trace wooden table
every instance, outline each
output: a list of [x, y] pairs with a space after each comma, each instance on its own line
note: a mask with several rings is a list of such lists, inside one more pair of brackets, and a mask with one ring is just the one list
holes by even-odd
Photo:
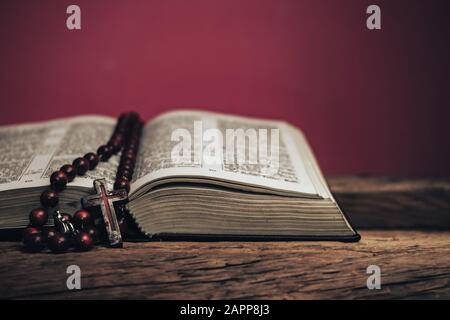
[[[359, 243], [313, 242], [172, 242], [126, 243], [125, 249], [97, 248], [91, 252], [56, 255], [42, 253], [32, 254], [21, 253], [19, 242], [0, 242], [0, 298], [54, 298], [71, 299], [75, 298], [218, 299], [257, 299], [261, 298], [292, 299], [347, 299], [450, 298], [450, 180], [407, 180], [388, 178], [354, 177], [329, 177], [329, 182], [337, 199], [360, 231], [362, 239]], [[66, 267], [73, 264], [80, 266], [82, 274], [82, 290], [68, 290], [66, 286]], [[369, 290], [366, 286], [366, 268], [370, 265], [378, 265], [381, 269], [381, 290]]]

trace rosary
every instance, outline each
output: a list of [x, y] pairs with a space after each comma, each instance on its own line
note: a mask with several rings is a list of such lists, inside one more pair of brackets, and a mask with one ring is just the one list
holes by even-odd
[[[143, 122], [136, 112], [123, 113], [119, 117], [113, 133], [108, 143], [99, 147], [96, 153], [91, 152], [74, 160], [72, 164], [63, 165], [59, 170], [52, 173], [50, 177], [50, 188], [42, 193], [40, 197], [41, 207], [33, 209], [29, 214], [30, 225], [24, 230], [23, 241], [25, 250], [35, 252], [43, 250], [47, 246], [53, 253], [60, 253], [65, 252], [72, 247], [79, 251], [87, 251], [100, 241], [101, 231], [106, 230], [109, 247], [122, 247], [122, 240], [121, 227], [125, 225], [126, 204], [132, 176], [135, 164], [143, 126]], [[72, 216], [66, 213], [61, 213], [58, 208], [59, 197], [57, 193], [63, 191], [68, 183], [73, 181], [77, 175], [82, 176], [89, 170], [94, 170], [100, 161], [106, 162], [115, 154], [122, 152], [114, 186], [114, 191], [108, 192], [105, 178], [94, 180], [94, 188], [96, 194], [82, 198], [83, 209], [76, 211]], [[52, 214], [55, 228], [44, 227], [48, 220], [49, 214]], [[98, 219], [96, 207], [100, 207], [102, 219]], [[119, 215], [120, 223], [116, 214], [116, 208]]]

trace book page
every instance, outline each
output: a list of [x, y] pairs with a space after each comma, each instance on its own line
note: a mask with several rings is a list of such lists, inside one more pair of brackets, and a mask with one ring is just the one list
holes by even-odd
[[[197, 111], [178, 111], [164, 114], [149, 122], [145, 127], [136, 166], [136, 173], [131, 188], [131, 194], [151, 181], [172, 177], [202, 177], [235, 182], [239, 184], [257, 186], [262, 188], [282, 190], [314, 195], [318, 193], [307, 172], [295, 140], [292, 136], [290, 127], [285, 122], [262, 120]], [[221, 139], [222, 142], [217, 149], [211, 148], [211, 141], [215, 142]], [[238, 133], [244, 133], [244, 139], [238, 139]], [[277, 148], [272, 149], [272, 145], [277, 141]], [[256, 160], [251, 158], [251, 154], [256, 155]], [[259, 152], [265, 148], [265, 154]]]
[[[51, 173], [57, 170], [64, 164], [71, 164], [75, 158], [80, 157], [89, 152], [96, 152], [97, 147], [108, 142], [116, 121], [112, 118], [100, 116], [82, 116], [30, 124], [4, 126], [0, 127], [0, 191], [14, 189], [31, 187], [48, 186]], [[69, 185], [92, 188], [93, 179], [106, 178], [109, 183], [113, 183], [119, 158], [115, 155], [109, 162], [100, 162], [95, 170], [89, 172], [85, 175], [77, 178]]]

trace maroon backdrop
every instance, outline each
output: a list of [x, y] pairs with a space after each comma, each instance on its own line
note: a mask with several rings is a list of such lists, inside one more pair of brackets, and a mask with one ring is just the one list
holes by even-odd
[[[65, 1], [3, 1], [0, 5], [0, 92], [1, 124], [40, 120], [78, 114], [95, 113], [116, 115], [123, 110], [136, 109], [147, 119], [172, 108], [199, 107], [205, 109], [254, 116], [285, 119], [302, 128], [309, 139], [325, 173], [375, 173], [405, 175], [450, 175], [448, 144], [449, 130], [449, 23], [446, 1], [356, 1], [245, 0]], [[373, 32], [365, 28], [365, 10], [369, 4], [378, 4], [382, 11], [382, 30]], [[66, 30], [66, 6], [77, 3], [82, 9], [82, 31]]]

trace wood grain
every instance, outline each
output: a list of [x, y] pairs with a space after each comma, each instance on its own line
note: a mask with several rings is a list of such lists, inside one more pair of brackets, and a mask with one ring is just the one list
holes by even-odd
[[405, 179], [390, 177], [378, 177], [348, 176], [346, 177], [328, 177], [327, 179], [333, 194], [343, 210], [357, 229], [429, 229], [446, 230], [450, 229], [450, 179]]
[[[340, 205], [358, 229], [364, 228], [361, 243], [317, 242], [173, 242], [127, 243], [124, 249], [97, 248], [90, 252], [55, 255], [44, 253], [34, 254], [22, 253], [19, 242], [0, 242], [0, 298], [17, 299], [79, 299], [107, 298], [182, 299], [368, 299], [450, 299], [450, 181], [446, 179], [415, 180], [386, 177], [353, 177], [329, 177], [328, 181]], [[66, 267], [72, 264], [80, 265], [82, 272], [82, 290], [69, 291], [66, 286]], [[379, 265], [382, 273], [382, 290], [368, 290], [366, 286], [366, 268], [372, 264]], [[378, 227], [384, 231], [366, 230]]]
[[[56, 255], [44, 253], [34, 254], [22, 253], [17, 243], [5, 242], [0, 243], [1, 262], [0, 267], [0, 298], [77, 299], [106, 298], [141, 299], [268, 299], [373, 299], [377, 298], [396, 299], [409, 299], [450, 298], [450, 232], [398, 231], [364, 231], [362, 235], [362, 241], [358, 243], [318, 242], [173, 242], [127, 243], [124, 249], [97, 248], [89, 253], [71, 253]], [[66, 287], [66, 267], [72, 264], [80, 265], [82, 272], [82, 290], [69, 291]], [[382, 273], [382, 290], [368, 290], [366, 286], [366, 268], [372, 264], [379, 265]]]

